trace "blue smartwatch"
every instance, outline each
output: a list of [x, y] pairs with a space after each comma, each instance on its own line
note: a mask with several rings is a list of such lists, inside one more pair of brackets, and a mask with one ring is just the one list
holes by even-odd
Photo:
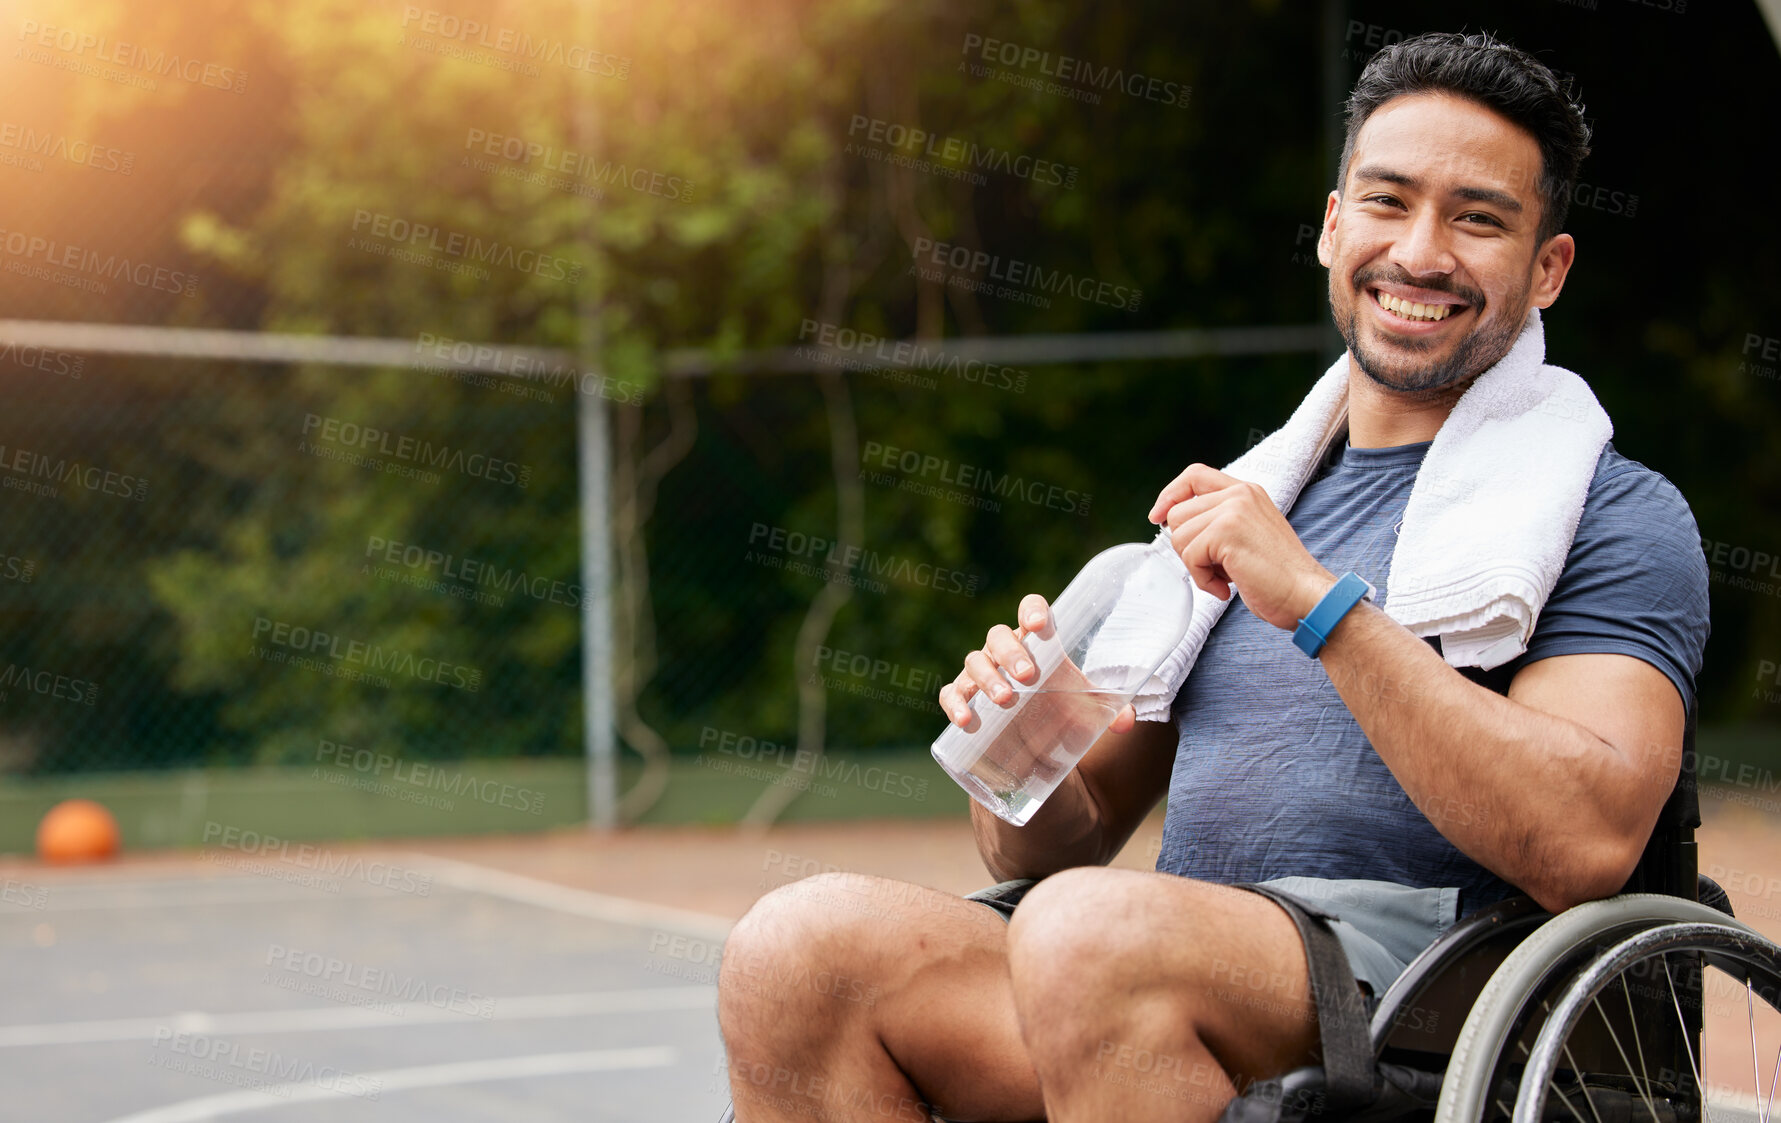
[[1316, 658], [1339, 622], [1362, 598], [1372, 600], [1376, 592], [1372, 585], [1350, 570], [1320, 600], [1310, 613], [1300, 620], [1292, 636], [1292, 642], [1309, 657]]

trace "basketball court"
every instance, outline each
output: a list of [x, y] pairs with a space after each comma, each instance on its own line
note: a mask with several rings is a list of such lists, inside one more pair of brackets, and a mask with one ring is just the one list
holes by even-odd
[[290, 862], [235, 861], [232, 855], [91, 872], [10, 874], [0, 922], [6, 1012], [0, 1043], [9, 1119], [160, 1123], [209, 1119], [612, 1120], [714, 1119], [725, 1100], [714, 1006], [715, 954], [728, 923], [721, 918], [620, 900], [451, 860], [416, 855], [355, 852], [332, 873]]
[[[714, 1006], [717, 960], [726, 930], [764, 891], [828, 869], [878, 873], [961, 893], [985, 883], [965, 819], [789, 825], [753, 835], [725, 827], [640, 830], [604, 837], [577, 830], [380, 845], [267, 846], [250, 839], [194, 851], [130, 855], [112, 865], [60, 869], [13, 858], [0, 863], [0, 981], [8, 1000], [0, 1024], [0, 1077], [8, 1092], [1, 1118], [79, 1123], [179, 1123], [211, 1119], [391, 1121], [715, 1120], [728, 1096]], [[1781, 832], [1772, 813], [1710, 794], [1702, 800], [1701, 869], [1719, 874], [1742, 918], [1771, 937], [1781, 932]], [[1740, 993], [1712, 998], [1707, 1059], [1712, 1081], [1748, 1087], [1748, 1043], [1728, 1031], [1744, 1024]], [[1115, 863], [1140, 869], [1154, 862], [1162, 822], [1153, 815]]]

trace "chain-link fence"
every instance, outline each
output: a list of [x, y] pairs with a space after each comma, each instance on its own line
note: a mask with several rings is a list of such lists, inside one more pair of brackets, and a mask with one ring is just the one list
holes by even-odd
[[[991, 12], [867, 3], [815, 20], [801, 5], [600, 8], [551, 0], [490, 15], [497, 42], [546, 44], [539, 66], [452, 37], [446, 12], [322, 0], [242, 14], [224, 0], [92, 10], [48, 1], [18, 22], [13, 115], [0, 125], [0, 491], [0, 779], [21, 786], [151, 770], [166, 779], [321, 767], [379, 781], [448, 760], [561, 765], [561, 821], [582, 817], [587, 682], [610, 683], [627, 817], [766, 818], [796, 794], [854, 778], [852, 752], [918, 764], [941, 719], [932, 699], [965, 651], [1027, 591], [1055, 592], [1096, 549], [1147, 535], [1137, 513], [1183, 463], [1230, 457], [1280, 422], [1331, 354], [1316, 223], [1335, 170], [1342, 91], [1394, 29], [1326, 9], [1313, 21], [1230, 5], [1194, 15], [1154, 3], [1114, 17], [1087, 5]], [[1766, 233], [1714, 247], [1634, 334], [1591, 330], [1625, 317], [1624, 275], [1650, 260], [1695, 260], [1691, 182], [1643, 167], [1641, 147], [1605, 133], [1568, 221], [1590, 254], [1549, 323], [1552, 353], [1593, 379], [1626, 453], [1668, 473], [1693, 503], [1717, 584], [1702, 717], [1772, 729], [1777, 697], [1774, 475], [1757, 451], [1774, 443], [1774, 327], [1750, 278]], [[1672, 113], [1734, 154], [1736, 127], [1652, 90], [1617, 62], [1663, 29], [1639, 16], [1538, 28], [1615, 127]], [[1706, 9], [1677, 25], [1716, 51], [1673, 58], [1678, 89], [1730, 72], [1761, 87], [1773, 45], [1726, 33]], [[610, 656], [588, 666], [588, 524], [610, 552]], [[605, 514], [590, 521], [583, 420], [591, 400], [604, 412]], [[108, 350], [14, 326], [141, 325], [162, 337]], [[177, 332], [202, 328], [310, 344], [204, 350]], [[90, 55], [98, 42], [148, 45], [101, 68]], [[346, 362], [324, 339], [385, 350]], [[193, 77], [142, 69], [176, 53]]]
[[28, 376], [11, 380], [1, 470], [7, 529], [4, 645], [5, 771], [17, 775], [202, 765], [312, 762], [318, 741], [363, 745], [411, 758], [552, 755], [579, 752], [578, 603], [573, 410], [543, 386], [494, 387], [457, 374], [129, 359], [12, 347]]
[[[129, 355], [13, 343], [12, 356], [32, 371], [7, 406], [12, 442], [0, 461], [7, 517], [5, 774], [15, 778], [243, 765], [336, 770], [355, 756], [397, 776], [440, 774], [442, 761], [581, 757], [585, 615], [575, 415], [593, 401], [607, 413], [611, 478], [607, 543], [613, 558], [612, 721], [627, 752], [627, 819], [679, 797], [676, 816], [775, 815], [798, 794], [838, 795], [842, 785], [925, 793], [931, 776], [911, 772], [942, 720], [933, 696], [989, 624], [1004, 619], [1021, 591], [1054, 591], [1093, 549], [1143, 535], [1136, 520], [1182, 424], [1232, 447], [1252, 433], [1187, 414], [1235, 369], [1279, 370], [1291, 357], [1181, 358], [1198, 350], [1298, 351], [1317, 342], [1314, 329], [1256, 335], [1156, 337], [1143, 345], [1178, 356], [1160, 364], [1067, 362], [1106, 344], [1050, 340], [1054, 361], [1014, 365], [936, 352], [873, 364], [837, 345], [774, 359], [816, 372], [680, 375], [649, 389], [552, 362], [417, 337], [404, 368]], [[992, 394], [1013, 429], [1124, 424], [1127, 439], [1078, 460], [1033, 443], [943, 425], [945, 406], [957, 393]], [[1134, 379], [1153, 380], [1159, 409], [1149, 421], [1118, 417]], [[857, 753], [901, 749], [902, 773], [863, 779]], [[666, 773], [677, 755], [685, 775], [671, 794]], [[152, 331], [133, 338], [137, 352], [160, 345]], [[51, 336], [78, 346], [80, 328]]]

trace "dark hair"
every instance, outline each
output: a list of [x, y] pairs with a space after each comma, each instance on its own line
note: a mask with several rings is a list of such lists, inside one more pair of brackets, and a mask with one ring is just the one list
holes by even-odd
[[1562, 230], [1582, 160], [1589, 152], [1590, 131], [1584, 120], [1582, 105], [1573, 97], [1570, 78], [1561, 79], [1533, 56], [1486, 33], [1467, 35], [1445, 31], [1406, 39], [1380, 50], [1367, 65], [1346, 102], [1346, 139], [1339, 168], [1337, 191], [1342, 189], [1360, 128], [1375, 110], [1397, 96], [1422, 92], [1444, 92], [1474, 101], [1496, 112], [1530, 133], [1538, 144], [1542, 165], [1537, 185], [1543, 204], [1538, 240], [1542, 243]]

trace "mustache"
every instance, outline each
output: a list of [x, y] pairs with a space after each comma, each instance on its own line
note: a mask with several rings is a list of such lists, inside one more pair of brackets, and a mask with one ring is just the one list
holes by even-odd
[[1353, 281], [1357, 293], [1369, 284], [1387, 282], [1442, 293], [1460, 298], [1475, 308], [1481, 306], [1484, 301], [1483, 293], [1445, 280], [1434, 281], [1418, 281], [1401, 268], [1363, 268], [1354, 275]]

